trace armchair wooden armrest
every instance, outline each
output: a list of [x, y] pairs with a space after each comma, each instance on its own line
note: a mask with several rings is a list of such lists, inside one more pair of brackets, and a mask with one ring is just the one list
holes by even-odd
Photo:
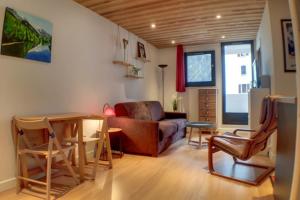
[[255, 130], [247, 129], [237, 129], [235, 130], [234, 130], [233, 134], [236, 135], [238, 131], [239, 132], [257, 132]]
[[252, 142], [254, 140], [252, 139], [240, 137], [230, 136], [225, 135], [221, 135], [219, 136], [212, 136], [210, 139], [211, 142], [212, 140], [213, 142], [214, 138], [219, 138], [233, 140], [248, 142]]

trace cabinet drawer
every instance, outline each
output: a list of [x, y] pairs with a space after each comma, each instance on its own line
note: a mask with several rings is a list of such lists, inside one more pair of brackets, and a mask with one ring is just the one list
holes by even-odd
[[199, 121], [203, 121], [215, 123], [216, 122], [216, 118], [214, 117], [199, 117]]
[[205, 94], [216, 95], [216, 89], [200, 89], [199, 92], [199, 94]]
[[216, 96], [214, 95], [199, 95], [199, 102], [214, 102], [215, 104], [216, 100]]
[[199, 116], [208, 117], [215, 117], [216, 115], [215, 109], [200, 109], [199, 112]]
[[199, 110], [214, 109], [216, 109], [216, 103], [214, 102], [199, 102]]

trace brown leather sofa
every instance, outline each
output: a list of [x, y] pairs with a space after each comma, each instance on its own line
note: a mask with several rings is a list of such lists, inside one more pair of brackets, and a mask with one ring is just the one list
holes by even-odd
[[127, 153], [148, 155], [156, 157], [169, 146], [180, 139], [185, 137], [186, 133], [186, 127], [187, 117], [186, 113], [164, 112], [160, 102], [156, 101], [145, 101], [141, 102], [133, 102], [119, 103], [115, 105], [116, 117], [109, 118], [109, 127], [117, 127], [122, 129], [124, 134], [122, 140], [122, 145], [123, 151]]

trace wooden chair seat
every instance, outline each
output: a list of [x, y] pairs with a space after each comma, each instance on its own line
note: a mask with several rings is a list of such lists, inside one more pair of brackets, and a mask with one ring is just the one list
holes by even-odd
[[[44, 144], [42, 145], [37, 146], [30, 148], [32, 149], [23, 149], [19, 150], [19, 154], [34, 154], [38, 155], [47, 156], [49, 155], [48, 146], [48, 144]], [[68, 145], [61, 145], [62, 151], [66, 152], [65, 153], [69, 152], [76, 147]], [[60, 153], [58, 149], [54, 146], [53, 150], [52, 151], [52, 155], [54, 156]]]

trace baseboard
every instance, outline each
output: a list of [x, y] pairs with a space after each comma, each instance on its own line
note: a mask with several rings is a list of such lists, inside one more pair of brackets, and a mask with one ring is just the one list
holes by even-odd
[[0, 181], [0, 192], [10, 189], [14, 188], [16, 184], [16, 178], [11, 178], [9, 179], [5, 179], [7, 180]]

